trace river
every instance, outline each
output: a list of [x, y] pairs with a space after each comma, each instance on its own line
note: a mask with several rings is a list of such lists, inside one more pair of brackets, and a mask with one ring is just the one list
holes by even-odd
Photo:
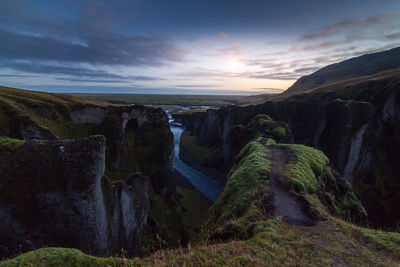
[[169, 110], [166, 110], [169, 120], [170, 127], [172, 132], [174, 136], [174, 148], [175, 152], [174, 165], [174, 169], [182, 175], [200, 192], [211, 201], [214, 203], [222, 191], [223, 187], [219, 182], [215, 180], [210, 178], [206, 175], [199, 171], [192, 168], [182, 161], [179, 155], [180, 138], [184, 128], [182, 124], [174, 120], [172, 116], [169, 112]]

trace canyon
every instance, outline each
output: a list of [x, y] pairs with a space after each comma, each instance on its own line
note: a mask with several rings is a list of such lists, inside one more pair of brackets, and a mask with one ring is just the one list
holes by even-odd
[[[2, 87], [0, 93], [0, 257], [20, 256], [0, 262], [0, 266], [16, 266], [25, 263], [68, 265], [73, 261], [92, 266], [188, 266], [211, 265], [217, 266], [312, 265], [352, 266], [373, 265], [393, 266], [400, 262], [399, 210], [399, 171], [397, 161], [400, 150], [400, 48], [366, 55], [329, 66], [299, 80], [284, 93], [257, 98], [257, 102], [241, 106], [233, 105], [201, 110], [170, 110], [140, 105], [120, 105], [69, 95], [43, 93]], [[205, 208], [206, 213], [201, 219], [194, 216]], [[196, 158], [196, 149], [203, 151], [200, 159]], [[215, 181], [212, 174], [225, 174]], [[378, 62], [390, 57], [387, 65]]]

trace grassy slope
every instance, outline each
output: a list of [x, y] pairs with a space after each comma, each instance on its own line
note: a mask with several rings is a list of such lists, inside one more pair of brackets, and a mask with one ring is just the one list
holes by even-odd
[[384, 71], [400, 68], [400, 47], [396, 48], [381, 52], [372, 54], [367, 54], [353, 58], [334, 64], [329, 65], [309, 75], [302, 77], [284, 92], [284, 94], [296, 93], [300, 91], [305, 91], [331, 83], [348, 79], [371, 75]]
[[108, 104], [104, 102], [82, 98], [74, 96], [59, 94], [52, 94], [41, 92], [31, 91], [5, 87], [0, 87], [0, 135], [13, 135], [10, 131], [15, 120], [24, 121], [30, 120], [34, 122], [44, 131], [50, 132], [58, 138], [77, 138], [87, 136], [91, 134], [91, 130], [89, 126], [71, 122], [70, 117], [70, 113], [73, 108], [85, 105], [107, 106]]
[[252, 98], [243, 98], [243, 101], [238, 102], [239, 105], [253, 105], [262, 104], [267, 101], [276, 102], [300, 99], [304, 96], [316, 101], [326, 94], [335, 94], [338, 98], [345, 99], [351, 99], [363, 94], [362, 93], [363, 89], [363, 85], [372, 82], [386, 81], [391, 82], [398, 81], [400, 78], [400, 69], [396, 69], [392, 70], [384, 71], [371, 75], [344, 79], [342, 80], [327, 82], [321, 85], [305, 91], [286, 91], [282, 94], [253, 96]]

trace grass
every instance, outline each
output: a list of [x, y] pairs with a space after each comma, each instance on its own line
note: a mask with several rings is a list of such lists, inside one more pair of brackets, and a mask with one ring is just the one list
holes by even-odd
[[76, 249], [66, 248], [59, 248], [52, 247], [48, 248], [43, 248], [23, 254], [11, 260], [0, 262], [0, 267], [25, 266], [44, 266], [48, 267], [69, 266], [94, 266], [92, 267], [101, 266], [136, 266], [133, 261], [128, 260], [121, 258], [100, 258], [88, 255]]
[[400, 235], [372, 230], [373, 236], [381, 235], [389, 240], [385, 246], [376, 247], [376, 239], [365, 241], [363, 229], [336, 219], [332, 218], [313, 227], [298, 227], [289, 225], [278, 218], [266, 222], [264, 230], [248, 240], [242, 241], [235, 240], [224, 243], [212, 244], [182, 251], [177, 250], [160, 252], [152, 256], [149, 265], [179, 266], [329, 266], [344, 262], [351, 266], [397, 266], [400, 261], [398, 246], [400, 239]]
[[299, 191], [308, 194], [312, 194], [316, 192], [318, 188], [318, 182], [316, 177], [322, 174], [329, 162], [329, 160], [323, 152], [314, 148], [302, 145], [292, 144], [281, 144], [277, 146], [288, 147], [293, 153], [293, 158], [291, 163], [292, 167], [287, 170], [290, 172], [285, 175], [288, 177], [292, 187], [295, 191]]
[[180, 247], [184, 233], [184, 227], [182, 223], [181, 217], [176, 208], [170, 206], [164, 197], [155, 193], [149, 185], [150, 211], [148, 217], [148, 226], [143, 238], [141, 252], [142, 255], [147, 255], [154, 251], [159, 250]]
[[202, 145], [200, 145], [197, 141], [197, 140], [196, 136], [192, 136], [190, 132], [188, 131], [184, 131], [181, 136], [180, 141], [180, 148], [186, 152], [190, 154], [191, 157], [195, 159], [200, 163], [205, 163], [209, 156], [211, 152], [209, 147]]
[[71, 121], [70, 114], [73, 109], [86, 105], [93, 105], [104, 107], [110, 105], [104, 102], [66, 95], [60, 94], [52, 94], [41, 92], [31, 91], [5, 87], [0, 87], [0, 135], [15, 135], [10, 129], [18, 123], [34, 123], [41, 131], [62, 139], [71, 138], [78, 138], [85, 137], [93, 133], [88, 125], [76, 124]]
[[188, 188], [178, 186], [177, 189], [178, 194], [181, 196], [180, 201], [180, 212], [182, 217], [182, 221], [186, 232], [189, 235], [188, 238], [190, 241], [191, 245], [195, 245], [200, 241], [202, 237], [201, 228], [203, 224], [207, 217], [207, 212], [211, 204], [202, 194], [195, 190]]
[[209, 106], [219, 106], [230, 105], [237, 102], [238, 99], [242, 98], [242, 96], [223, 95], [174, 95], [140, 94], [80, 94], [80, 96], [84, 97], [91, 100], [97, 100], [106, 101], [111, 103], [138, 104], [166, 105], [177, 105], [200, 106], [206, 105]]
[[19, 148], [24, 145], [25, 142], [23, 140], [15, 139], [3, 136], [0, 136], [0, 147], [9, 149], [10, 150], [14, 150]]
[[214, 204], [210, 209], [208, 219], [205, 224], [205, 228], [209, 236], [215, 236], [223, 239], [235, 237], [246, 238], [250, 235], [256, 225], [262, 218], [256, 206], [257, 201], [266, 194], [268, 195], [268, 175], [271, 164], [268, 159], [269, 151], [262, 145], [256, 141], [252, 141], [247, 144], [236, 158], [236, 164], [231, 170], [228, 176], [228, 181], [223, 192]]
[[314, 227], [299, 227], [286, 224], [282, 219], [277, 218], [265, 222], [264, 229], [249, 240], [232, 240], [224, 243], [206, 244], [200, 246], [159, 251], [148, 257], [140, 259], [98, 258], [86, 255], [75, 249], [53, 248], [46, 248], [23, 254], [11, 260], [1, 262], [0, 266], [327, 266], [345, 264], [352, 266], [398, 266], [400, 262], [400, 235], [395, 233], [388, 233], [380, 231], [361, 228], [334, 218], [330, 218], [326, 221], [320, 222]]
[[352, 190], [350, 184], [342, 177], [332, 171], [328, 165], [330, 161], [323, 152], [314, 148], [302, 145], [294, 144], [277, 144], [274, 146], [286, 148], [291, 151], [291, 158], [285, 170], [285, 175], [289, 183], [292, 192], [304, 198], [308, 203], [310, 208], [310, 212], [318, 218], [325, 218], [331, 214], [348, 221], [355, 221], [360, 222], [365, 221], [367, 214], [364, 208]]
[[282, 127], [278, 127], [274, 128], [271, 132], [271, 133], [273, 136], [274, 137], [278, 140], [280, 140], [286, 137], [286, 130]]

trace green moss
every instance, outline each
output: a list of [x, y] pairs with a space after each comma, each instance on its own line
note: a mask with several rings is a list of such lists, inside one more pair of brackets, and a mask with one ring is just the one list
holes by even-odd
[[[262, 220], [262, 216], [259, 212], [256, 206], [257, 201], [266, 194], [270, 193], [267, 186], [269, 169], [271, 165], [268, 159], [269, 151], [261, 144], [256, 141], [252, 141], [245, 146], [237, 157], [235, 166], [231, 170], [228, 176], [228, 181], [224, 190], [221, 195], [211, 208], [209, 212], [209, 217], [205, 224], [205, 228], [210, 236], [215, 235], [221, 238], [230, 238], [237, 235], [243, 238], [243, 232], [251, 231], [250, 227], [253, 227], [258, 221]], [[239, 234], [234, 232], [235, 229], [247, 229], [244, 231], [241, 230]]]
[[325, 218], [330, 214], [349, 221], [355, 221], [360, 222], [365, 221], [367, 214], [361, 203], [357, 198], [346, 180], [338, 174], [334, 174], [328, 165], [329, 160], [324, 153], [316, 149], [302, 145], [292, 144], [278, 144], [277, 147], [285, 147], [291, 151], [291, 158], [285, 170], [285, 175], [293, 192], [304, 198], [309, 204], [309, 208], [311, 213], [318, 218]]
[[130, 266], [139, 266], [134, 261], [126, 259], [118, 258], [100, 258], [87, 255], [76, 249], [62, 248], [53, 248], [44, 248], [23, 254], [11, 260], [0, 262], [0, 266], [8, 267], [17, 266], [52, 266], [56, 267], [61, 266]]
[[150, 185], [149, 191], [150, 209], [148, 217], [148, 225], [143, 237], [141, 252], [142, 255], [147, 255], [157, 250], [175, 248], [180, 246], [185, 240], [185, 231], [181, 215], [178, 211], [177, 207], [172, 205], [163, 196], [156, 194]]
[[286, 177], [288, 178], [293, 189], [296, 191], [300, 190], [307, 194], [312, 194], [316, 192], [318, 188], [317, 176], [321, 175], [324, 170], [329, 162], [329, 160], [324, 153], [319, 150], [307, 146], [294, 144], [281, 144], [278, 146], [288, 147], [293, 153], [292, 159], [289, 164], [292, 165], [287, 170]]
[[285, 138], [286, 136], [286, 129], [285, 129], [282, 127], [278, 127], [274, 128], [271, 132], [272, 135], [279, 140]]
[[211, 151], [211, 149], [206, 146], [202, 145], [200, 145], [197, 141], [197, 140], [196, 136], [192, 136], [190, 132], [188, 131], [184, 131], [181, 135], [180, 142], [180, 146], [181, 150], [185, 150], [185, 152], [189, 153], [192, 158], [196, 159], [199, 163], [204, 164], [207, 160], [210, 155]]
[[178, 210], [181, 215], [183, 224], [186, 232], [190, 241], [191, 245], [197, 244], [201, 239], [202, 235], [201, 230], [202, 225], [206, 219], [208, 210], [211, 204], [201, 193], [195, 190], [178, 186], [177, 189], [178, 194], [180, 195], [179, 206]]
[[14, 150], [18, 149], [26, 143], [23, 140], [10, 138], [8, 137], [0, 136], [0, 147], [6, 148], [10, 150]]

